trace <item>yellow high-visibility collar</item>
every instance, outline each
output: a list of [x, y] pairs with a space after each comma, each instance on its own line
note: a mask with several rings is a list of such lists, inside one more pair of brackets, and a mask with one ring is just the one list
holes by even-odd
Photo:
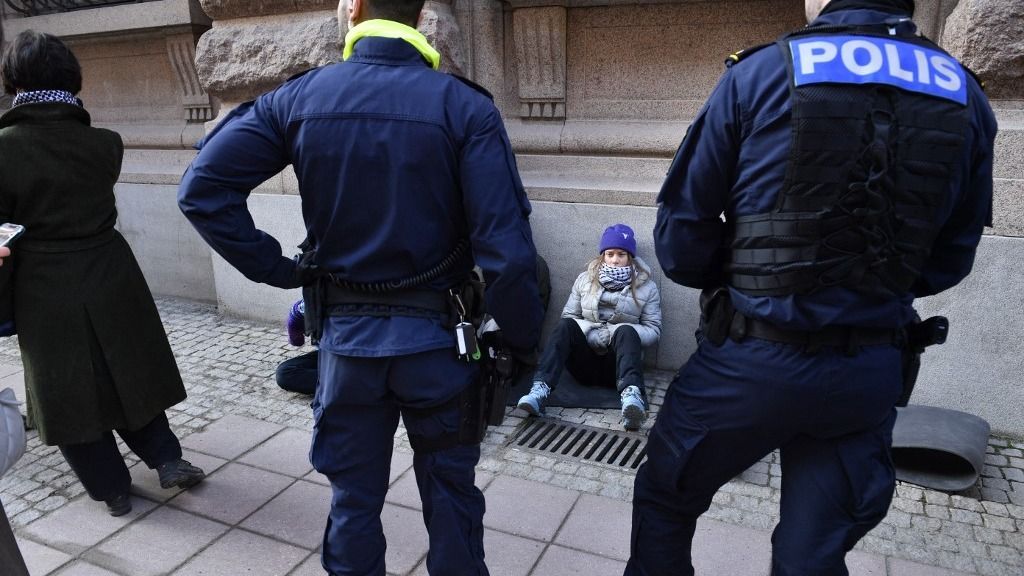
[[416, 29], [394, 21], [379, 19], [365, 21], [351, 28], [346, 35], [342, 59], [347, 60], [352, 54], [354, 45], [361, 39], [367, 37], [381, 37], [401, 39], [406, 41], [416, 48], [435, 70], [439, 69], [441, 60], [441, 54], [430, 45], [425, 36]]

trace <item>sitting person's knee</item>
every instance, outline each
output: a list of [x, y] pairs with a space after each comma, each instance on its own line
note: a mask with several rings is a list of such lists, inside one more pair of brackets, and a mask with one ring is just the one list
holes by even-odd
[[615, 330], [612, 337], [613, 344], [626, 341], [634, 341], [639, 342], [640, 340], [639, 334], [633, 326], [625, 325], [620, 325]]

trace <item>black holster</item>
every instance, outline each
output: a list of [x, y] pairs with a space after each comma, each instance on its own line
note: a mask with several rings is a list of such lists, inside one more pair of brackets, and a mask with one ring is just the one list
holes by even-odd
[[409, 441], [414, 450], [421, 453], [429, 453], [452, 448], [459, 445], [476, 445], [481, 443], [489, 425], [499, 425], [503, 421], [506, 402], [511, 383], [511, 376], [503, 377], [504, 372], [511, 366], [511, 357], [506, 353], [499, 351], [491, 358], [489, 348], [483, 353], [478, 377], [453, 399], [439, 406], [426, 409], [406, 409], [423, 415], [449, 410], [455, 406], [459, 414], [459, 425], [457, 431], [432, 438], [425, 438], [410, 434]]
[[918, 320], [905, 327], [906, 341], [902, 351], [902, 379], [903, 387], [901, 395], [896, 404], [897, 408], [907, 406], [912, 395], [919, 374], [921, 363], [921, 355], [927, 347], [944, 343], [948, 336], [949, 325], [947, 317], [935, 316], [922, 321]]
[[487, 346], [481, 368], [481, 374], [480, 379], [483, 390], [486, 421], [483, 427], [501, 425], [504, 419], [507, 401], [515, 374], [514, 363], [511, 351], [503, 346], [493, 347]]
[[311, 283], [302, 287], [302, 295], [305, 309], [304, 322], [304, 332], [310, 338], [313, 345], [318, 345], [322, 335], [324, 316], [324, 299], [323, 295], [324, 289], [324, 278], [318, 278]]
[[718, 287], [703, 290], [700, 295], [699, 303], [701, 312], [699, 329], [705, 339], [715, 346], [721, 346], [729, 336], [732, 329], [732, 324], [735, 313], [728, 287]]
[[477, 379], [472, 383], [459, 395], [460, 425], [458, 433], [458, 445], [473, 445], [481, 443], [488, 427], [500, 425], [504, 419], [506, 405], [514, 374], [512, 357], [509, 351], [500, 345], [500, 334], [495, 339], [499, 344], [495, 345], [484, 343]]

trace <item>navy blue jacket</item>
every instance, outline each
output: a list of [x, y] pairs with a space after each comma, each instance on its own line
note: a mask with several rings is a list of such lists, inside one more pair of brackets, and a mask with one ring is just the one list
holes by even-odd
[[[776, 45], [757, 50], [727, 70], [689, 130], [676, 155], [660, 193], [655, 233], [656, 254], [666, 275], [678, 283], [698, 289], [724, 283], [723, 265], [729, 257], [729, 226], [721, 219], [772, 211], [784, 183], [791, 136], [790, 89], [784, 54]], [[993, 141], [998, 127], [981, 87], [968, 75], [968, 100], [970, 125], [960, 170], [949, 183], [947, 201], [938, 214], [943, 223], [924, 271], [911, 291], [899, 298], [871, 298], [844, 288], [826, 288], [810, 294], [779, 297], [753, 297], [731, 289], [732, 302], [741, 313], [790, 329], [815, 330], [828, 325], [898, 327], [913, 320], [913, 298], [931, 295], [954, 286], [970, 272], [982, 231], [991, 220]], [[843, 10], [820, 16], [813, 24], [881, 24], [892, 15], [869, 10]]]
[[[285, 288], [297, 286], [294, 262], [283, 255], [279, 242], [255, 227], [245, 201], [253, 188], [291, 164], [298, 179], [304, 222], [317, 248], [316, 263], [323, 269], [354, 282], [370, 282], [408, 277], [429, 269], [450, 253], [460, 238], [470, 238], [474, 262], [482, 268], [487, 286], [486, 303], [511, 345], [528, 349], [537, 343], [542, 317], [536, 278], [536, 253], [528, 220], [530, 209], [500, 115], [489, 96], [456, 78], [430, 69], [416, 49], [402, 39], [370, 37], [359, 40], [349, 60], [313, 70], [237, 108], [200, 145], [201, 150], [183, 177], [177, 202], [201, 235], [222, 256], [251, 280]], [[358, 356], [400, 355], [453, 346], [454, 336], [434, 320], [422, 318], [332, 317], [325, 327], [321, 347], [330, 352]], [[465, 267], [432, 282], [431, 287], [445, 290], [466, 274]]]

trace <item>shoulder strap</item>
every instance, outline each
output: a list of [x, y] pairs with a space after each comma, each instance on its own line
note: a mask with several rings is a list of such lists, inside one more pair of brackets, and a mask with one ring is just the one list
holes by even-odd
[[729, 67], [733, 66], [752, 54], [764, 48], [773, 44], [772, 42], [759, 45], [748, 48], [742, 49], [728, 56], [725, 61], [725, 65]]
[[493, 101], [493, 95], [487, 90], [478, 84], [469, 79], [459, 75], [455, 74], [449, 74], [464, 84], [487, 97], [489, 99]]

